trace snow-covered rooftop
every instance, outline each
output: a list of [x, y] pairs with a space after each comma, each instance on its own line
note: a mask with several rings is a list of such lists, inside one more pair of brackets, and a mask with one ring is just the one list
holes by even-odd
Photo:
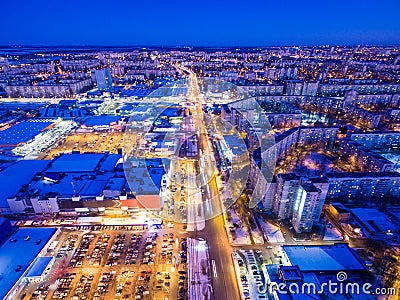
[[290, 245], [282, 246], [288, 258], [292, 265], [298, 265], [301, 271], [342, 271], [365, 270], [365, 267], [361, 261], [346, 244], [337, 244], [333, 245], [327, 245], [313, 246], [315, 245], [305, 246]]
[[[0, 248], [0, 299], [3, 299], [28, 268], [43, 248], [45, 244], [49, 241], [56, 231], [56, 228], [21, 228], [11, 236]], [[20, 270], [16, 271], [18, 265], [22, 266]]]

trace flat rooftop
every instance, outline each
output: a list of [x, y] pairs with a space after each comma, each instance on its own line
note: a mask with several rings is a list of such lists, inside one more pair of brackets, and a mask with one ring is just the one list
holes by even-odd
[[122, 157], [122, 155], [120, 154], [109, 154], [106, 158], [104, 162], [102, 164], [100, 168], [101, 171], [113, 171], [119, 161]]
[[54, 123], [48, 119], [33, 119], [29, 120], [23, 121], [12, 126], [0, 132], [0, 145], [16, 145], [23, 142], [26, 142], [30, 140], [50, 125]]
[[280, 266], [280, 270], [283, 275], [285, 280], [293, 281], [294, 280], [302, 280], [303, 278], [303, 276], [298, 266]]
[[348, 271], [365, 270], [365, 267], [353, 251], [345, 244], [336, 244], [337, 245], [303, 246], [291, 245], [283, 246], [283, 248], [292, 265], [298, 265], [301, 271]]
[[363, 223], [364, 226], [368, 228], [369, 231], [374, 232], [391, 232], [389, 231], [395, 232], [399, 230], [396, 224], [392, 223], [389, 218], [386, 214], [376, 209], [372, 208], [355, 208], [351, 210], [351, 211], [354, 216]]
[[338, 202], [331, 202], [330, 204], [336, 209], [338, 213], [348, 213], [350, 212], [342, 203]]
[[51, 256], [44, 256], [42, 257], [37, 257], [34, 262], [33, 264], [28, 271], [26, 275], [26, 277], [40, 277], [46, 269], [47, 267], [53, 259], [53, 257]]
[[124, 169], [127, 181], [131, 190], [137, 195], [158, 195], [161, 185], [162, 177], [165, 173], [163, 163], [168, 166], [169, 160], [165, 159], [148, 159], [145, 161], [138, 159], [130, 158], [124, 165]]
[[237, 155], [239, 156], [246, 152], [247, 150], [246, 146], [243, 140], [238, 136], [233, 134], [234, 135], [224, 135], [223, 137], [225, 141], [226, 144], [232, 152], [233, 155]]
[[[46, 244], [56, 232], [56, 228], [21, 228], [8, 239], [5, 242], [0, 248], [0, 299], [3, 299], [28, 268]], [[17, 265], [21, 265], [21, 271], [15, 271]], [[38, 244], [35, 243], [40, 240], [42, 241]], [[30, 240], [25, 240], [29, 236]], [[15, 242], [11, 242], [10, 240], [15, 240]]]
[[47, 195], [48, 196], [52, 194], [56, 195], [60, 195], [63, 197], [70, 197], [78, 194], [81, 196], [97, 196], [101, 194], [104, 188], [109, 180], [114, 174], [109, 172], [101, 175], [89, 175], [85, 173], [80, 173], [78, 177], [77, 175], [72, 173], [68, 173], [60, 180], [56, 183], [52, 183], [45, 180], [41, 180], [36, 182], [30, 186], [30, 190], [38, 190], [41, 196]]
[[6, 199], [15, 196], [18, 192], [22, 185], [27, 184], [31, 181], [36, 173], [41, 172], [47, 167], [50, 161], [46, 160], [21, 160], [5, 169], [0, 174], [1, 189], [0, 190], [0, 207], [6, 208], [9, 206]]
[[121, 118], [121, 116], [105, 115], [101, 115], [99, 116], [93, 116], [88, 118], [83, 124], [90, 127], [93, 126], [107, 126], [111, 124], [111, 123], [118, 122]]
[[99, 164], [101, 159], [106, 155], [102, 154], [91, 154], [93, 153], [78, 154], [72, 153], [74, 154], [66, 154], [62, 155], [54, 160], [51, 167], [48, 170], [48, 172], [66, 172], [64, 173], [73, 172], [94, 172], [96, 168]]

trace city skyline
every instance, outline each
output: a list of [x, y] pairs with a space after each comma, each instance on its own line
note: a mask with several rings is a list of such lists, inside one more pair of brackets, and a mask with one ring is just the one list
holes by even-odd
[[0, 38], [0, 45], [40, 45], [44, 46], [63, 45], [96, 45], [109, 46], [113, 45], [186, 46], [233, 46], [312, 45], [391, 45], [399, 43], [400, 27], [396, 14], [400, 7], [399, 1], [385, 0], [378, 3], [371, 1], [337, 1], [333, 4], [321, 4], [317, 1], [311, 0], [306, 2], [286, 1], [282, 4], [276, 2], [254, 1], [244, 6], [240, 1], [228, 1], [216, 2], [206, 1], [199, 4], [176, 1], [171, 2], [155, 1], [150, 8], [147, 4], [124, 1], [115, 6], [106, 1], [95, 1], [91, 0], [80, 3], [70, 2], [68, 6], [61, 2], [37, 1], [26, 1], [3, 3], [4, 14], [0, 22], [3, 29]]

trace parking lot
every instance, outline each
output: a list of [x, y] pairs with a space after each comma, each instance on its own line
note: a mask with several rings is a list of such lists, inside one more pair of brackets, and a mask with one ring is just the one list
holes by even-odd
[[186, 233], [178, 228], [141, 231], [117, 230], [79, 230], [65, 229], [53, 254], [57, 258], [55, 263], [42, 283], [28, 283], [19, 294], [19, 299], [105, 299], [146, 299], [187, 299], [186, 252]]
[[175, 220], [178, 222], [187, 223], [187, 190], [188, 186], [185, 161], [176, 159], [173, 159], [171, 163], [171, 168], [169, 172], [168, 193], [168, 198], [167, 196], [164, 203], [163, 216], [167, 219], [171, 220]]
[[123, 144], [123, 132], [109, 132], [105, 133], [101, 132], [94, 132], [92, 133], [74, 133], [69, 135], [64, 139], [56, 143], [54, 147], [46, 151], [42, 152], [40, 159], [51, 159], [57, 156], [61, 153], [70, 153], [73, 151], [79, 151], [82, 153], [86, 152], [105, 153], [103, 152], [117, 153], [118, 149], [121, 149]]

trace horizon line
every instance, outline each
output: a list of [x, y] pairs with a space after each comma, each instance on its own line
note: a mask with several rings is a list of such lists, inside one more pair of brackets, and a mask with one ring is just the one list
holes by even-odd
[[334, 46], [343, 47], [355, 47], [359, 46], [364, 47], [381, 47], [396, 46], [400, 46], [400, 41], [397, 43], [381, 43], [383, 44], [375, 43], [343, 43], [323, 44], [325, 43], [317, 44], [281, 44], [259, 45], [205, 45], [175, 44], [176, 45], [168, 44], [143, 44], [121, 45], [115, 44], [111, 45], [103, 44], [61, 44], [53, 44], [49, 45], [37, 44], [0, 44], [0, 47], [8, 47], [12, 48], [27, 47], [66, 47], [64, 48], [73, 47], [119, 47], [123, 48], [136, 47], [150, 47], [173, 48], [258, 48], [281, 47], [330, 47]]

